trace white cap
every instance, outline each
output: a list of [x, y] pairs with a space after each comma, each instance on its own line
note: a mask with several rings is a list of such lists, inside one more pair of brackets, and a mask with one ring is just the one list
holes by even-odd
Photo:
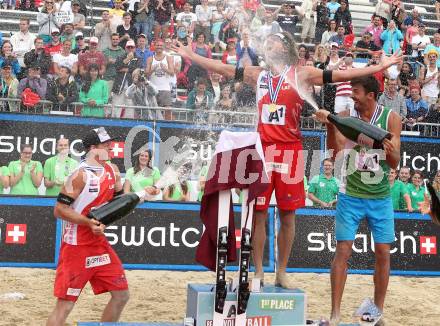
[[75, 37], [83, 36], [82, 37], [84, 36], [82, 32], [78, 32], [75, 34]]
[[130, 46], [135, 47], [136, 46], [134, 41], [132, 40], [128, 40], [125, 46], [126, 47]]
[[59, 32], [61, 31], [57, 28], [53, 28], [51, 31], [51, 35], [52, 34], [55, 32], [61, 33]]
[[91, 37], [89, 41], [89, 43], [93, 43], [98, 44], [99, 43], [99, 39], [96, 37]]

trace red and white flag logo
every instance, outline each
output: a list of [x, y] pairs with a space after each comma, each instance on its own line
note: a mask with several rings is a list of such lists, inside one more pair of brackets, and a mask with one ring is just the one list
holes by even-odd
[[437, 253], [437, 247], [436, 240], [436, 236], [420, 236], [420, 253], [423, 254], [436, 255]]
[[25, 224], [6, 224], [6, 234], [5, 243], [14, 244], [25, 244], [26, 242], [27, 229], [27, 225]]
[[123, 142], [111, 142], [111, 146], [110, 155], [111, 158], [124, 158], [124, 149], [125, 143]]
[[236, 229], [235, 232], [236, 245], [236, 249], [240, 249], [241, 245], [241, 231], [240, 229]]

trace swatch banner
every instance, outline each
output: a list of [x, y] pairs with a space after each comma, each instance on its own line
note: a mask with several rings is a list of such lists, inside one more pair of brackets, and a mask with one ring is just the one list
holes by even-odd
[[400, 166], [406, 166], [410, 167], [411, 171], [418, 170], [422, 171], [425, 178], [433, 179], [437, 171], [440, 170], [440, 139], [432, 138], [410, 137], [402, 137], [401, 152], [401, 159]]
[[[436, 273], [440, 276], [440, 261], [439, 257], [440, 251], [440, 228], [436, 227], [427, 217], [417, 214], [395, 213], [395, 240], [391, 247], [391, 268], [394, 273]], [[334, 210], [310, 209], [302, 209], [297, 211], [296, 220], [296, 234], [292, 252], [289, 261], [288, 266], [291, 271], [329, 269], [335, 252], [336, 246], [334, 235]], [[349, 268], [356, 270], [374, 270], [374, 240], [364, 220], [357, 233], [353, 248], [352, 256], [349, 262]]]

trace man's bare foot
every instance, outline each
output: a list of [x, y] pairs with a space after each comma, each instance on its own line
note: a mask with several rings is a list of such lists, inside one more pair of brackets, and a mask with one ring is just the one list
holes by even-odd
[[264, 272], [255, 272], [254, 275], [254, 279], [256, 278], [260, 279], [260, 286], [263, 287], [264, 285]]

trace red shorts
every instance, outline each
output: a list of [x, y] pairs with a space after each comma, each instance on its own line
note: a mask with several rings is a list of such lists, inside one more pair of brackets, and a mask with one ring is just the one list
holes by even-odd
[[76, 246], [63, 243], [61, 247], [59, 262], [57, 267], [56, 276], [54, 287], [54, 295], [58, 298], [75, 302], [78, 298], [82, 290], [89, 281], [95, 295], [111, 291], [128, 290], [128, 285], [122, 263], [110, 245], [106, 243], [88, 246]]
[[304, 173], [304, 167], [303, 148], [301, 142], [295, 143], [263, 143], [263, 148], [265, 156], [266, 166], [268, 172], [270, 185], [267, 189], [261, 196], [257, 197], [256, 210], [264, 210], [268, 208], [274, 188], [275, 190], [276, 202], [279, 209], [290, 211], [305, 206]]

